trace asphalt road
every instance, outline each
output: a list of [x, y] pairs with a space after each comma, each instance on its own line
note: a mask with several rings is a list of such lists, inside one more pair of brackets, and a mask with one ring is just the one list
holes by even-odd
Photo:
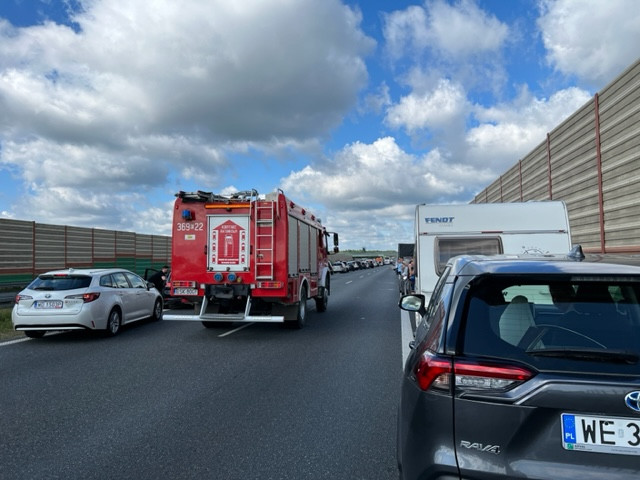
[[251, 324], [243, 328], [206, 329], [196, 322], [165, 321], [128, 326], [115, 338], [104, 338], [72, 332], [0, 346], [0, 476], [3, 480], [24, 479], [327, 479], [396, 479], [395, 450], [396, 411], [402, 362], [401, 328], [396, 276], [388, 266], [333, 276], [328, 311], [319, 314], [310, 300], [307, 324], [303, 330], [289, 330], [277, 324]]

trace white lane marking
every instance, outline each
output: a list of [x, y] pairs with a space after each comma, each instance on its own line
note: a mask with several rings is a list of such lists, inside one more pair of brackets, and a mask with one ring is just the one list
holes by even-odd
[[217, 337], [221, 338], [230, 335], [234, 333], [250, 326], [254, 324], [254, 322], [249, 322], [251, 323], [244, 324], [239, 327], [222, 334], [221, 334]]
[[353, 282], [351, 279], [349, 282], [348, 280], [345, 284], [345, 285], [348, 284], [353, 283]]
[[[4, 342], [0, 342], [0, 347], [27, 341], [34, 340], [34, 339], [25, 336], [25, 337], [15, 339]], [[48, 331], [45, 335], [45, 336], [49, 336], [58, 335], [64, 333], [64, 331], [57, 331], [53, 330], [55, 331]]]
[[0, 347], [23, 342], [30, 340], [32, 340], [30, 338], [26, 337], [22, 338], [21, 338], [14, 340], [3, 342], [0, 343]]
[[400, 310], [401, 314], [401, 320], [402, 354], [402, 367], [404, 370], [404, 365], [408, 356], [410, 352], [409, 343], [414, 340], [414, 336], [413, 331], [411, 324], [410, 317], [410, 313], [404, 310]]

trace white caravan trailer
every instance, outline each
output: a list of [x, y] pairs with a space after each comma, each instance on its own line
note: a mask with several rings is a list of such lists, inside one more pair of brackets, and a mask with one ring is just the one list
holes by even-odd
[[431, 205], [423, 204], [416, 207], [415, 229], [416, 281], [415, 292], [424, 294], [428, 300], [435, 285], [447, 262], [451, 257], [462, 254], [516, 254], [529, 252], [534, 253], [568, 253], [571, 247], [571, 241], [568, 215], [565, 203], [560, 201], [537, 201], [539, 202], [471, 204], [449, 205]]

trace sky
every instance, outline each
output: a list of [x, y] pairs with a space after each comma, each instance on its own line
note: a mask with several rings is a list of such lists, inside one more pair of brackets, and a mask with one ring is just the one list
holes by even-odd
[[0, 218], [168, 235], [176, 192], [201, 190], [222, 194], [253, 189], [263, 194], [282, 189], [289, 198], [320, 217], [329, 230], [339, 232], [341, 249], [396, 250], [398, 243], [413, 243], [413, 216], [417, 203], [466, 203], [541, 142], [545, 136], [639, 58], [640, 9], [636, 0], [190, 0], [0, 0]]

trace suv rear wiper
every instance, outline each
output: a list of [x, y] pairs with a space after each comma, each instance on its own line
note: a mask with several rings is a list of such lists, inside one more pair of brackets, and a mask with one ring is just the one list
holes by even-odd
[[535, 356], [553, 357], [589, 361], [598, 361], [616, 363], [636, 364], [640, 358], [637, 354], [619, 350], [582, 349], [562, 348], [564, 349], [536, 349], [527, 351], [528, 354]]
[[34, 287], [33, 290], [53, 291], [54, 289], [54, 287], [40, 286], [37, 287]]

